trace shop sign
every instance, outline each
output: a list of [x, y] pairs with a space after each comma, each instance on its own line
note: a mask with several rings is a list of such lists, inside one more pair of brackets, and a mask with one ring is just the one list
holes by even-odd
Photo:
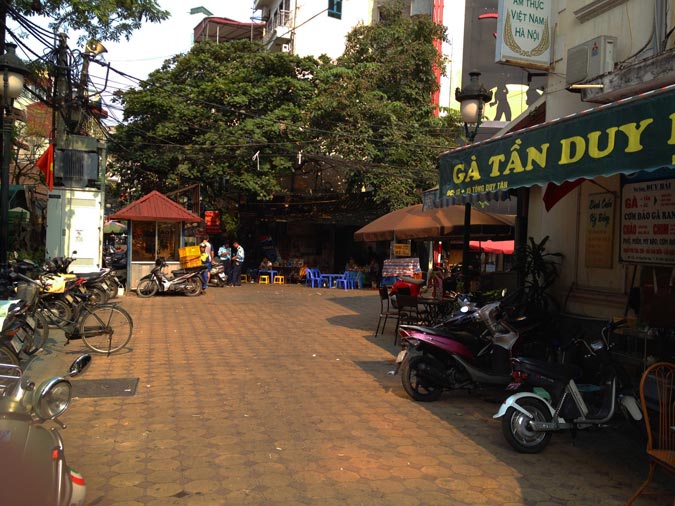
[[398, 244], [394, 244], [393, 251], [394, 249], [394, 256], [399, 257], [410, 257], [411, 253], [411, 245], [408, 243], [396, 243]]
[[501, 63], [545, 69], [550, 68], [551, 54], [551, 6], [552, 0], [499, 0], [498, 9], [497, 39], [495, 61]]
[[217, 234], [221, 232], [220, 225], [220, 211], [205, 211], [205, 218], [204, 216], [205, 224], [205, 230], [206, 234]]
[[511, 133], [498, 138], [460, 148], [441, 155], [440, 162], [440, 198], [453, 197], [554, 183], [559, 184], [565, 181], [661, 168], [673, 168], [675, 148], [675, 85], [668, 88], [623, 101], [589, 110], [542, 125]]
[[675, 264], [675, 179], [658, 180], [638, 182], [624, 185], [622, 189], [621, 203], [620, 252], [620, 260], [624, 262], [648, 264], [662, 264], [671, 266]]
[[589, 194], [587, 210], [586, 237], [585, 252], [585, 267], [600, 268], [612, 268], [613, 262], [614, 224], [614, 215], [615, 201], [614, 194], [610, 193]]

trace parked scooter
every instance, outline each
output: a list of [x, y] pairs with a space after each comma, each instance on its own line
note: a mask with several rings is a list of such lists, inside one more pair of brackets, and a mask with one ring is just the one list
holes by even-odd
[[443, 390], [472, 389], [487, 385], [507, 385], [511, 379], [511, 358], [518, 351], [524, 348], [528, 340], [532, 340], [544, 322], [527, 322], [522, 318], [517, 321], [508, 321], [501, 302], [496, 301], [477, 309], [464, 306], [466, 314], [453, 317], [443, 324], [432, 327], [401, 325], [399, 329], [403, 348], [396, 358], [397, 367], [395, 374], [400, 370], [403, 388], [414, 400], [428, 402], [438, 400]]
[[214, 261], [211, 268], [210, 273], [210, 277], [209, 284], [219, 287], [224, 287], [227, 283], [228, 276], [225, 270], [224, 264], [219, 261]]
[[163, 268], [167, 266], [165, 259], [160, 257], [156, 260], [155, 265], [150, 274], [142, 277], [137, 286], [136, 291], [137, 296], [144, 298], [151, 297], [157, 293], [183, 293], [188, 296], [195, 296], [200, 294], [202, 290], [201, 270], [189, 271], [174, 271], [175, 277], [169, 277], [163, 272]]
[[[0, 364], [0, 428], [2, 451], [0, 455], [1, 468], [0, 479], [0, 504], [20, 504], [30, 506], [79, 506], [84, 504], [86, 492], [85, 482], [82, 476], [68, 466], [65, 459], [63, 441], [55, 427], [49, 430], [40, 425], [48, 420], [52, 420], [62, 427], [66, 427], [56, 419], [68, 408], [71, 398], [71, 385], [67, 377], [54, 377], [37, 385], [17, 365]], [[84, 373], [91, 361], [90, 355], [85, 354], [76, 359], [72, 364], [67, 376], [71, 377]]]
[[508, 443], [517, 451], [523, 453], [537, 453], [542, 451], [550, 441], [553, 432], [606, 426], [618, 411], [623, 411], [624, 415], [636, 421], [642, 420], [642, 413], [630, 384], [630, 380], [620, 365], [613, 360], [608, 339], [612, 330], [626, 321], [610, 323], [602, 330], [600, 338], [589, 342], [583, 339], [575, 339], [572, 343], [583, 347], [586, 360], [591, 359], [597, 364], [594, 377], [582, 379], [580, 367], [520, 357], [513, 360], [513, 378], [515, 382], [508, 388], [515, 389], [528, 389], [512, 395], [505, 400], [494, 418], [501, 418], [502, 432]]

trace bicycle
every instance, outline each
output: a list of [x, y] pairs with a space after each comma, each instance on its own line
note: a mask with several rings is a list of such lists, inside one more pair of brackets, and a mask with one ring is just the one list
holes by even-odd
[[[133, 330], [133, 321], [131, 315], [116, 303], [109, 303], [97, 305], [91, 305], [87, 303], [90, 296], [86, 293], [72, 292], [75, 304], [72, 319], [58, 312], [54, 312], [40, 303], [38, 294], [37, 309], [49, 323], [63, 330], [67, 341], [66, 346], [73, 339], [81, 338], [85, 345], [93, 351], [109, 355], [120, 350], [126, 346], [131, 338]], [[39, 287], [43, 284], [17, 272], [18, 277], [27, 282]]]

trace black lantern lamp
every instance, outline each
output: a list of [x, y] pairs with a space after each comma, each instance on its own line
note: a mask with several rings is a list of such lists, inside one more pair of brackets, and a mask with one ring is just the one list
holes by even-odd
[[[472, 144], [482, 121], [484, 104], [492, 100], [492, 92], [487, 90], [479, 80], [481, 73], [476, 70], [469, 71], [470, 80], [461, 90], [457, 88], [455, 94], [456, 100], [460, 102], [460, 113], [464, 122], [465, 134], [468, 141]], [[467, 202], [465, 206], [464, 233], [464, 237], [462, 265], [462, 275], [465, 293], [469, 291], [469, 274], [471, 203]]]
[[470, 78], [469, 82], [462, 89], [456, 88], [455, 95], [456, 100], [460, 102], [460, 113], [464, 122], [465, 132], [467, 138], [469, 142], [473, 142], [482, 120], [484, 104], [492, 100], [492, 92], [487, 90], [479, 80], [481, 73], [476, 70], [472, 70], [469, 74]]
[[2, 83], [0, 87], [0, 94], [2, 98], [2, 150], [0, 186], [0, 297], [8, 299], [8, 286], [7, 279], [8, 261], [7, 256], [9, 233], [9, 165], [11, 154], [11, 149], [13, 125], [13, 101], [21, 95], [24, 85], [24, 78], [28, 73], [28, 68], [16, 55], [16, 45], [12, 43], [5, 43], [5, 54], [0, 56], [0, 71], [2, 75]]

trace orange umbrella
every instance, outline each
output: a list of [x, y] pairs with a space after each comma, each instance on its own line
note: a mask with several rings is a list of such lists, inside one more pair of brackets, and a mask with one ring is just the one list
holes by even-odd
[[487, 253], [491, 253], [514, 254], [514, 240], [501, 241], [497, 241], [487, 240], [485, 241], [470, 241], [470, 248], [473, 250], [482, 251]]
[[[424, 211], [421, 203], [391, 212], [371, 222], [354, 233], [354, 239], [358, 241], [383, 241], [397, 239], [405, 240], [410, 239], [429, 239], [449, 235], [463, 229], [464, 225], [465, 207], [460, 205], [429, 209]], [[504, 220], [497, 218], [493, 215], [471, 208], [471, 226], [481, 226], [506, 227]]]

